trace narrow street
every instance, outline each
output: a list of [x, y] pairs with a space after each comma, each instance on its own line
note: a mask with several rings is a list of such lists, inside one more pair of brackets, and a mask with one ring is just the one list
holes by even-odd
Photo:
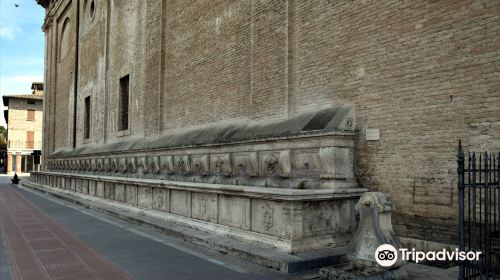
[[314, 278], [314, 274], [304, 273], [294, 275], [281, 273], [191, 244], [179, 240], [140, 226], [116, 219], [107, 215], [58, 201], [24, 190], [10, 183], [10, 177], [3, 175], [0, 179], [0, 228], [2, 239], [0, 250], [0, 279], [83, 279], [187, 279], [293, 279]]

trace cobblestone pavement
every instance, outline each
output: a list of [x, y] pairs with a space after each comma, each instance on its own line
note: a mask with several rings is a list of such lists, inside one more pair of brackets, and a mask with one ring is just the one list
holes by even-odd
[[[293, 274], [281, 273], [171, 237], [153, 230], [118, 219], [108, 215], [27, 191], [10, 184], [9, 177], [0, 175], [0, 231], [3, 242], [0, 242], [0, 280], [75, 279], [133, 279], [142, 280], [179, 279], [183, 280], [198, 279], [235, 279], [239, 280], [254, 279], [319, 279], [317, 270]], [[410, 264], [405, 267], [411, 279], [457, 279], [457, 269], [446, 270], [414, 264]]]

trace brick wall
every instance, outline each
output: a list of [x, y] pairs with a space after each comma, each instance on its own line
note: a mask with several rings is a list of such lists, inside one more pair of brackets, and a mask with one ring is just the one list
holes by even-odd
[[[187, 1], [97, 1], [95, 21], [81, 26], [79, 97], [80, 105], [86, 95], [93, 95], [91, 143], [109, 142], [119, 138], [152, 136], [175, 128], [196, 126], [219, 121], [249, 119], [283, 119], [297, 112], [346, 103], [356, 104], [358, 136], [356, 155], [356, 173], [360, 184], [371, 189], [390, 193], [399, 209], [395, 222], [398, 233], [423, 239], [448, 241], [444, 236], [431, 234], [438, 223], [447, 226], [447, 220], [456, 218], [456, 204], [455, 151], [458, 139], [462, 139], [467, 147], [478, 150], [500, 150], [500, 44], [500, 4], [496, 1], [403, 1], [333, 0]], [[57, 77], [52, 71], [47, 75], [57, 93], [51, 93], [51, 112], [71, 117], [72, 108], [71, 65], [58, 65]], [[130, 73], [130, 132], [117, 133], [119, 78]], [[71, 126], [66, 119], [48, 118], [56, 148], [70, 143]], [[364, 141], [366, 128], [379, 128], [381, 135], [380, 141]], [[48, 30], [49, 49], [56, 54], [58, 47], [52, 33], [58, 24]], [[78, 144], [82, 146], [83, 106], [79, 105]], [[412, 220], [418, 221], [422, 227], [408, 226]]]
[[[16, 142], [24, 144], [27, 140], [27, 131], [34, 131], [34, 144], [36, 148], [40, 148], [40, 144], [42, 140], [43, 105], [42, 100], [36, 100], [34, 104], [28, 104], [28, 99], [9, 98], [8, 129], [8, 141], [14, 142], [14, 146]], [[29, 120], [27, 110], [35, 110], [35, 116], [33, 121]], [[8, 148], [9, 152], [18, 148]]]

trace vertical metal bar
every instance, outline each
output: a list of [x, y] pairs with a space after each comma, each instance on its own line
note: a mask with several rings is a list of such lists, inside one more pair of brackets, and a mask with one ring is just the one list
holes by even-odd
[[[477, 240], [476, 235], [477, 231], [476, 222], [476, 206], [477, 202], [476, 197], [476, 159], [475, 152], [473, 152], [472, 155], [472, 181], [470, 187], [472, 188], [473, 194], [472, 219], [472, 225], [471, 223], [472, 231], [472, 246], [468, 249], [476, 251], [477, 245]], [[476, 262], [472, 262], [471, 270], [472, 274], [476, 274]]]
[[[471, 247], [472, 249], [471, 239], [472, 241], [471, 235], [472, 237], [471, 230], [472, 228], [471, 223], [472, 219], [471, 218], [471, 185], [470, 187], [471, 179], [471, 154], [472, 153], [468, 152], [468, 174], [467, 179], [468, 187], [467, 185], [468, 193], [468, 218], [467, 222], [468, 226], [468, 245], [469, 251]], [[466, 273], [465, 277], [469, 277], [471, 273], [471, 270], [469, 262], [466, 262]]]
[[[493, 213], [492, 217], [493, 223], [493, 230], [491, 231], [496, 232], [497, 230], [497, 202], [496, 197], [497, 191], [496, 186], [493, 185], [492, 187], [493, 191], [493, 196], [492, 194], [493, 200]], [[496, 166], [495, 161], [495, 154], [492, 154], [491, 158], [490, 159], [492, 160], [492, 164], [490, 167], [492, 171], [491, 173], [493, 176], [492, 180], [493, 179], [492, 183], [494, 184], [496, 182], [496, 178], [495, 167]]]
[[490, 212], [489, 214], [490, 209], [489, 192], [489, 165], [488, 154], [489, 153], [485, 152], [484, 157], [484, 191], [485, 189], [484, 196], [485, 221], [484, 225], [485, 229], [484, 230], [484, 255], [483, 270], [487, 280], [489, 278], [490, 266], [490, 261], [489, 263], [490, 255], [490, 222], [489, 218]]
[[[460, 245], [460, 251], [465, 251], [464, 224], [464, 155], [460, 139], [459, 144], [457, 157], [458, 167], [457, 171], [458, 175], [459, 200], [459, 228], [460, 242], [459, 247]], [[465, 269], [464, 262], [461, 262], [460, 267], [459, 275], [460, 279], [464, 279], [465, 273]]]
[[[478, 234], [479, 240], [479, 251], [483, 251], [483, 217], [482, 213], [483, 209], [482, 185], [483, 181], [482, 180], [483, 167], [482, 162], [483, 161], [482, 157], [482, 153], [479, 153], [479, 159], [478, 161], [479, 165], [478, 176], [479, 174], [478, 180], [478, 184], [477, 184], [479, 191], [479, 236]], [[479, 271], [480, 275], [483, 272], [484, 264], [483, 262], [484, 258], [481, 258], [478, 265], [479, 265]]]

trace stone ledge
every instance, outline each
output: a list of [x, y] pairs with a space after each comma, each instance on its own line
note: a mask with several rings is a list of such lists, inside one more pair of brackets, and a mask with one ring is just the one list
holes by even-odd
[[358, 197], [369, 189], [363, 188], [350, 188], [328, 189], [295, 189], [271, 188], [248, 186], [217, 184], [191, 182], [150, 179], [123, 177], [92, 175], [70, 173], [52, 172], [31, 172], [31, 174], [38, 175], [50, 175], [71, 178], [110, 182], [124, 184], [131, 184], [139, 186], [149, 187], [153, 186], [197, 192], [216, 193], [231, 194], [254, 198], [265, 198], [270, 200], [289, 201], [338, 199], [352, 197]]
[[108, 201], [100, 201], [80, 194], [58, 189], [48, 188], [36, 183], [24, 181], [20, 186], [91, 209], [106, 213], [130, 222], [151, 227], [156, 230], [174, 237], [230, 255], [254, 262], [254, 263], [289, 273], [296, 272], [329, 265], [333, 265], [345, 262], [346, 247], [337, 247], [337, 248], [294, 254], [290, 254], [279, 251], [275, 247], [265, 246], [255, 243], [249, 243], [225, 237], [223, 230], [219, 234], [213, 234], [198, 230], [198, 227], [186, 227], [176, 222], [175, 220], [169, 221], [161, 217], [163, 213], [157, 211], [145, 209], [135, 209], [116, 202]]
[[355, 110], [353, 105], [346, 105], [342, 106], [326, 108], [319, 111], [315, 110], [301, 113], [284, 120], [270, 122], [252, 121], [236, 122], [232, 123], [226, 122], [189, 129], [180, 129], [169, 131], [162, 135], [150, 138], [129, 138], [116, 142], [99, 145], [86, 145], [72, 149], [61, 149], [53, 153], [50, 157], [66, 157], [106, 153], [129, 151], [148, 151], [156, 149], [165, 149], [207, 146], [216, 146], [225, 144], [244, 143], [282, 139], [329, 134], [353, 136], [355, 127]]

